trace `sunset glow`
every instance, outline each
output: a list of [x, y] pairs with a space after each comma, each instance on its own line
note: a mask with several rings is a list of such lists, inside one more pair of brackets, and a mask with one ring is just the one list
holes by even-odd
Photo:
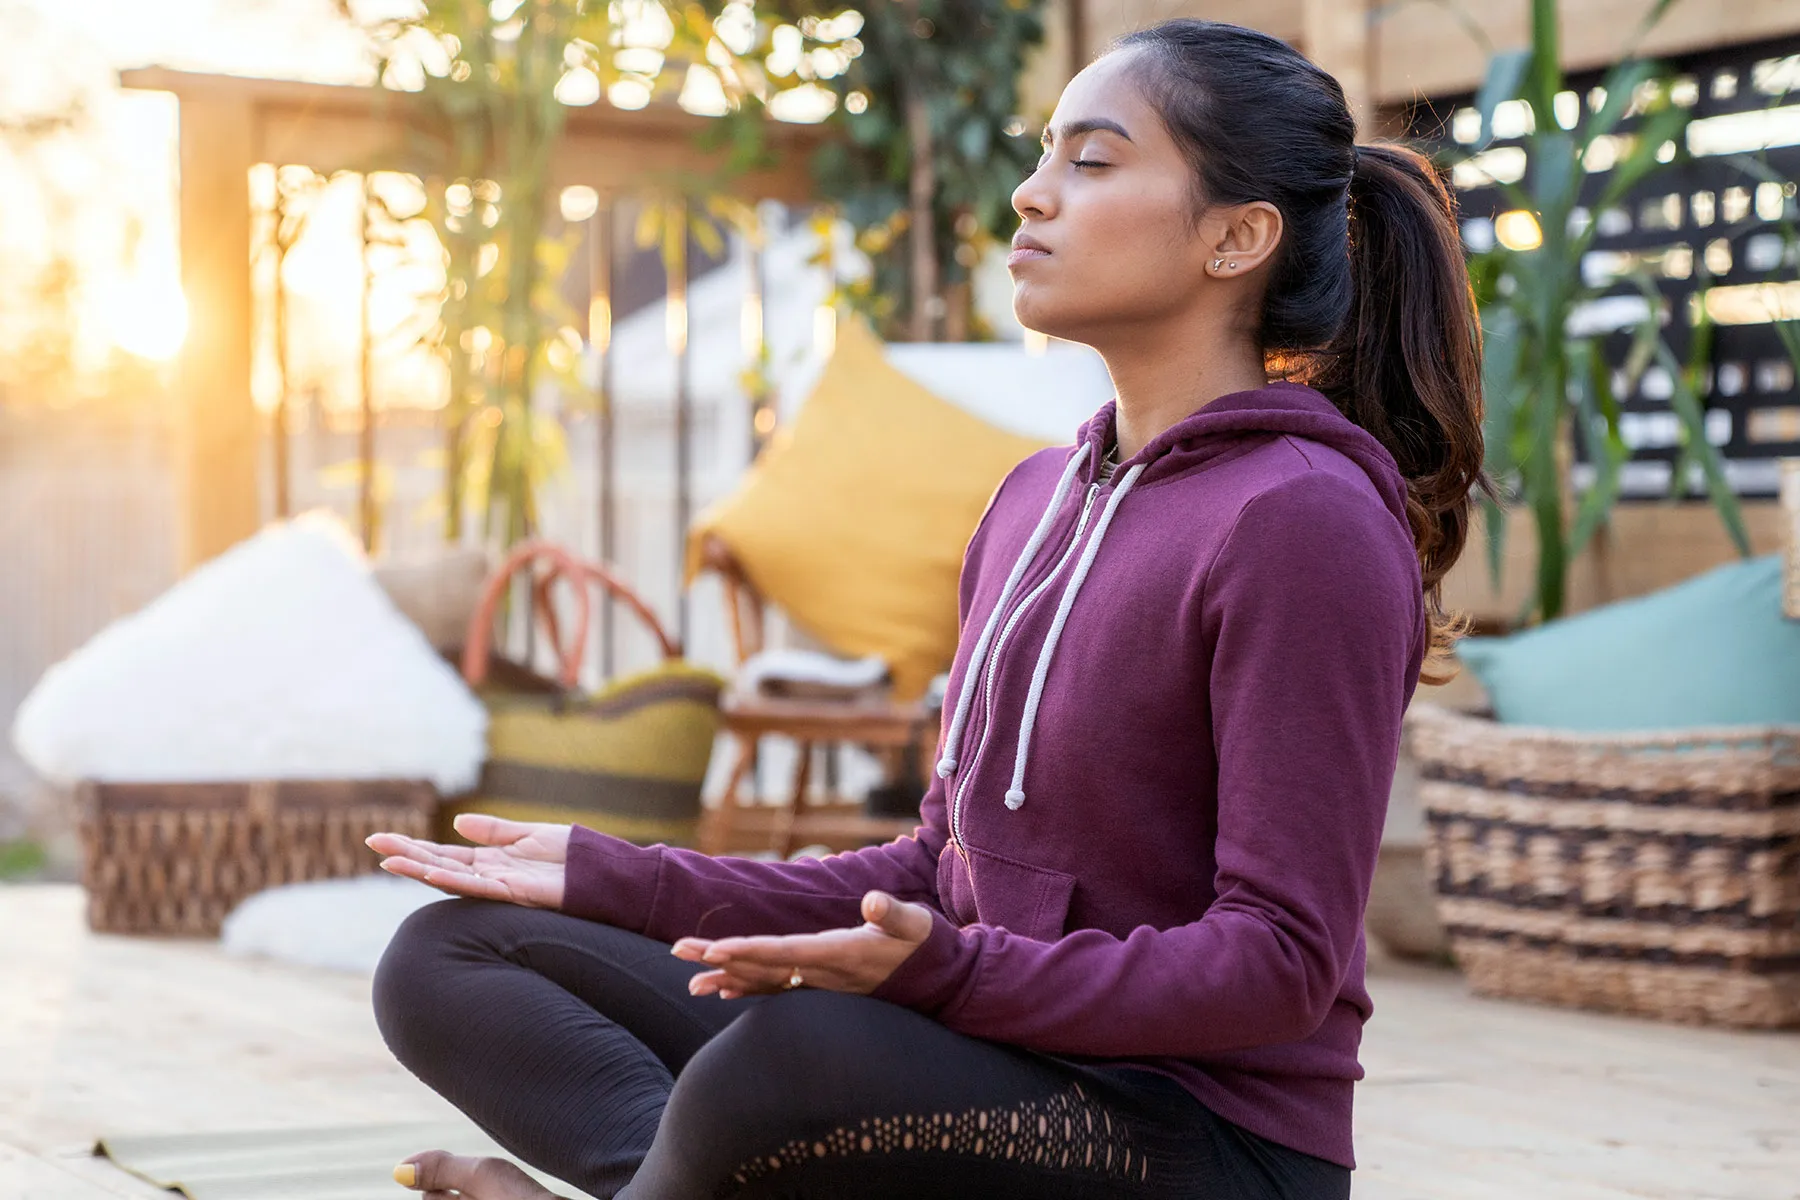
[[189, 322], [187, 302], [179, 284], [171, 272], [124, 282], [112, 290], [105, 307], [105, 325], [108, 338], [115, 347], [135, 357], [158, 362], [171, 360], [178, 354], [186, 338]]

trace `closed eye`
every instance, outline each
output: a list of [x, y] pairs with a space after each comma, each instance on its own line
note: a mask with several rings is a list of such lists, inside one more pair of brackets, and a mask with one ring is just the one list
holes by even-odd
[[[1114, 164], [1098, 160], [1077, 159], [1071, 161], [1070, 165], [1078, 169], [1090, 170], [1108, 167]], [[1028, 177], [1043, 169], [1051, 160], [1047, 154], [1025, 172]]]

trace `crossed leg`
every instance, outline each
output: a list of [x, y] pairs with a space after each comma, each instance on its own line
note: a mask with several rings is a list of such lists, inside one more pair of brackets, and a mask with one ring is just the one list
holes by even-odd
[[[391, 944], [374, 981], [377, 1020], [396, 1057], [516, 1156], [604, 1200], [753, 1200], [764, 1197], [901, 1200], [970, 1196], [1043, 1200], [1207, 1195], [1222, 1200], [1339, 1200], [1348, 1195], [1348, 1171], [1253, 1138], [1215, 1117], [1171, 1080], [1141, 1070], [1093, 1068], [962, 1035], [923, 1015], [866, 997], [812, 990], [734, 1001], [688, 995], [686, 980], [700, 968], [672, 957], [667, 944], [563, 914], [456, 899], [415, 912]], [[429, 1153], [413, 1156], [414, 1184], [434, 1200], [549, 1200], [551, 1194], [507, 1161]]]

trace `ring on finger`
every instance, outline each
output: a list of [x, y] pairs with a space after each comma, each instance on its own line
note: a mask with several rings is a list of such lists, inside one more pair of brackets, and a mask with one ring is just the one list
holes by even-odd
[[796, 966], [791, 969], [790, 974], [783, 985], [783, 990], [791, 990], [803, 986], [804, 981], [801, 970]]

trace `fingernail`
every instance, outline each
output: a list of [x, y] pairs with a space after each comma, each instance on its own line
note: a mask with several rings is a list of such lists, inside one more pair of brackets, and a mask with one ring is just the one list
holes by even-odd
[[417, 1188], [417, 1169], [414, 1163], [401, 1163], [393, 1169], [393, 1179], [403, 1187], [412, 1188]]

